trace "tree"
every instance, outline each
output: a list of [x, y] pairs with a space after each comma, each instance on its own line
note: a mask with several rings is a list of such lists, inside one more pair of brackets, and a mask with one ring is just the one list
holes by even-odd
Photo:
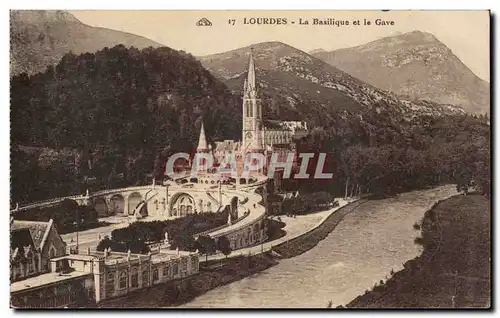
[[216, 244], [214, 239], [208, 236], [200, 235], [202, 236], [199, 236], [196, 242], [197, 244], [196, 243], [197, 248], [201, 254], [205, 254], [206, 256], [206, 260], [208, 260], [208, 255], [216, 252]]
[[186, 231], [180, 231], [173, 239], [171, 244], [171, 248], [174, 249], [178, 248], [185, 251], [194, 251], [198, 248], [196, 242], [192, 236], [192, 234]]
[[218, 238], [217, 243], [217, 250], [218, 250], [223, 253], [226, 257], [231, 254], [232, 250], [231, 248], [229, 239], [225, 236], [222, 236]]

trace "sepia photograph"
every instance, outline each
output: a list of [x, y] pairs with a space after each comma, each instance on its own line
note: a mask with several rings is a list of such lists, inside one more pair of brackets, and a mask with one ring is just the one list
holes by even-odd
[[200, 308], [409, 309], [490, 309], [492, 305], [492, 275], [490, 41], [491, 11], [413, 10], [341, 11], [93, 10], [9, 10], [10, 149], [10, 307], [14, 309], [117, 308], [190, 309]]

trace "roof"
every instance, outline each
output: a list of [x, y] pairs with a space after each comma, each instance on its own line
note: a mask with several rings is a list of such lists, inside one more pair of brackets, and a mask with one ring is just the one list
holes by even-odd
[[216, 143], [215, 151], [225, 151], [223, 152], [238, 151], [241, 146], [241, 144], [242, 143], [231, 140], [226, 140], [222, 141], [218, 141], [214, 143]]
[[278, 130], [290, 131], [294, 133], [300, 131], [307, 131], [307, 124], [306, 122], [296, 121], [290, 121], [268, 120], [264, 120], [263, 123], [264, 125], [267, 129]]
[[92, 273], [76, 271], [64, 274], [60, 273], [55, 273], [53, 272], [45, 274], [40, 275], [19, 281], [11, 283], [10, 287], [11, 289], [11, 293], [19, 292], [44, 286], [64, 281], [86, 276], [89, 275], [93, 275]]
[[70, 255], [66, 255], [59, 257], [51, 259], [51, 261], [57, 261], [65, 259], [74, 260], [92, 261], [93, 260], [98, 258], [97, 256], [84, 254], [68, 254]]
[[[11, 245], [12, 243], [12, 236], [13, 234], [16, 236], [16, 244], [20, 244], [22, 239], [25, 243], [29, 241], [26, 237], [26, 230], [28, 230], [31, 235], [32, 245], [37, 249], [41, 249], [43, 241], [51, 227], [52, 221], [47, 222], [31, 221], [24, 221], [14, 220], [11, 224], [10, 230], [11, 232]], [[18, 232], [22, 230], [23, 234], [15, 234], [13, 232]]]

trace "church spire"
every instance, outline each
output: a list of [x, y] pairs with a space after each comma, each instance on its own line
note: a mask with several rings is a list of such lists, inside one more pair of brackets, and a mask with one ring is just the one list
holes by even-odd
[[244, 89], [246, 94], [255, 96], [255, 91], [256, 87], [255, 80], [255, 69], [253, 55], [253, 50], [251, 47], [249, 57], [249, 64], [247, 78], [245, 81], [245, 85]]
[[202, 122], [199, 139], [197, 150], [197, 152], [204, 152], [208, 151], [207, 142], [205, 134], [204, 125], [203, 120]]

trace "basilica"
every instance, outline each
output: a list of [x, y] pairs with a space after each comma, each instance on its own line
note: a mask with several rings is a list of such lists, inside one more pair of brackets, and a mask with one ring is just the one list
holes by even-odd
[[211, 153], [216, 164], [223, 163], [228, 156], [234, 156], [236, 159], [237, 171], [239, 176], [243, 168], [245, 156], [249, 153], [263, 153], [268, 160], [272, 154], [277, 154], [279, 160], [285, 161], [290, 152], [295, 154], [294, 164], [297, 163], [296, 145], [295, 140], [303, 136], [307, 133], [307, 123], [298, 121], [263, 120], [262, 104], [258, 94], [258, 88], [256, 84], [256, 78], [255, 63], [252, 52], [249, 53], [249, 64], [247, 73], [247, 77], [244, 82], [243, 92], [242, 115], [242, 131], [241, 140], [231, 140], [215, 141], [215, 145], [214, 150], [207, 142], [203, 125], [202, 125], [197, 150], [197, 152], [207, 153]]

